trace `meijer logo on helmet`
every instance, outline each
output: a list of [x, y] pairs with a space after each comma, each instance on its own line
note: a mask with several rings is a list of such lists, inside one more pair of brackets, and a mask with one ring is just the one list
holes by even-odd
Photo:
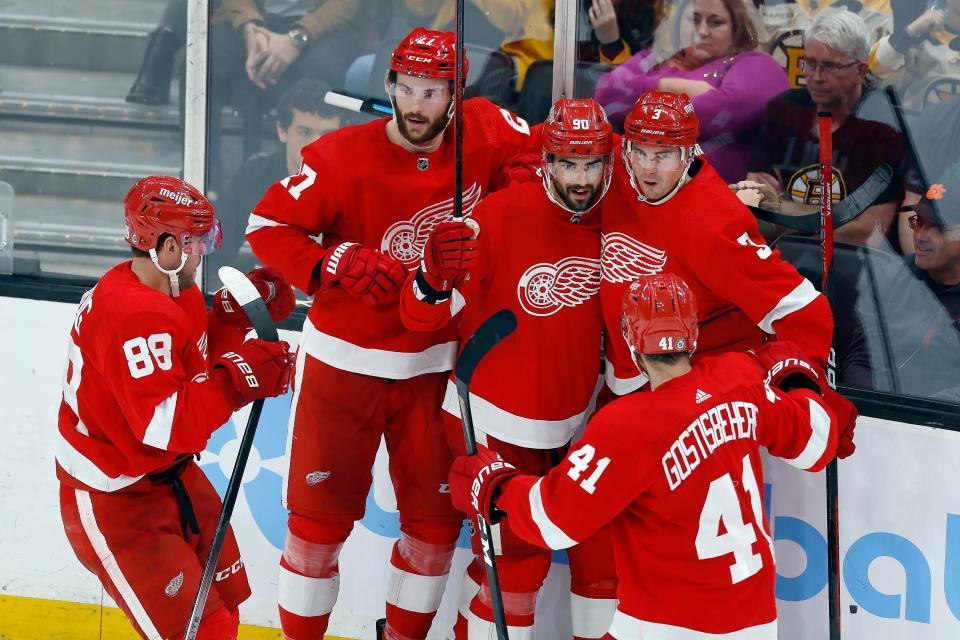
[[186, 194], [178, 192], [173, 192], [165, 188], [160, 188], [160, 195], [167, 197], [174, 201], [176, 204], [181, 205], [187, 204], [188, 205], [193, 203], [193, 200]]

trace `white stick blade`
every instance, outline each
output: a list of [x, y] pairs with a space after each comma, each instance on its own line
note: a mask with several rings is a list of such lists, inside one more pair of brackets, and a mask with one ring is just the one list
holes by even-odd
[[241, 306], [245, 306], [250, 302], [260, 297], [259, 292], [247, 276], [237, 269], [230, 266], [223, 266], [218, 271], [220, 280]]

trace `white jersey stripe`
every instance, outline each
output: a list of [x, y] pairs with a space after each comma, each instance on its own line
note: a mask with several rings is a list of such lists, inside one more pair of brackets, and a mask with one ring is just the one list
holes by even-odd
[[253, 232], [264, 228], [275, 227], [290, 226], [285, 224], [269, 219], [251, 212], [251, 213], [248, 219], [248, 225], [245, 232], [248, 235]]
[[89, 492], [77, 489], [75, 493], [79, 516], [85, 533], [107, 574], [128, 609], [149, 640], [163, 640], [161, 636], [119, 567], [115, 557], [97, 524]]
[[285, 611], [301, 617], [313, 617], [330, 614], [336, 601], [339, 589], [339, 574], [329, 578], [312, 578], [300, 575], [281, 566], [278, 583], [278, 604]]
[[727, 633], [713, 634], [671, 625], [655, 623], [638, 619], [617, 610], [610, 628], [610, 635], [619, 640], [636, 640], [641, 638], [645, 640], [777, 640], [777, 620], [772, 622]]
[[[562, 420], [543, 420], [523, 417], [511, 413], [472, 393], [470, 393], [470, 402], [475, 428], [488, 434], [499, 440], [520, 446], [537, 449], [551, 449], [566, 445], [579, 427], [585, 420], [589, 406], [589, 397], [583, 411]], [[449, 379], [442, 406], [444, 410], [455, 416], [460, 417], [460, 408], [455, 383]]]
[[775, 322], [804, 307], [817, 298], [820, 294], [809, 280], [804, 280], [792, 291], [779, 301], [775, 308], [768, 313], [758, 324], [763, 331], [770, 334], [776, 334], [773, 326]]
[[145, 432], [143, 442], [147, 445], [166, 450], [169, 446], [178, 398], [178, 392], [174, 392], [171, 396], [162, 401], [155, 407], [153, 416]]
[[795, 467], [806, 470], [814, 466], [823, 455], [826, 449], [829, 439], [831, 424], [830, 418], [826, 411], [814, 400], [808, 399], [810, 415], [811, 434], [804, 449], [797, 457], [786, 462]]
[[625, 395], [637, 390], [649, 382], [649, 377], [644, 373], [628, 378], [620, 378], [615, 375], [614, 366], [608, 359], [605, 366], [604, 379], [611, 391], [618, 395]]
[[75, 448], [71, 445], [58, 428], [55, 457], [58, 463], [71, 477], [96, 490], [106, 492], [113, 492], [124, 488], [140, 480], [143, 476], [132, 477], [123, 475], [116, 477], [110, 477]]
[[578, 543], [569, 537], [549, 519], [544, 508], [540, 489], [542, 477], [532, 487], [529, 494], [529, 498], [532, 518], [545, 542], [553, 550], [565, 549], [574, 546]]

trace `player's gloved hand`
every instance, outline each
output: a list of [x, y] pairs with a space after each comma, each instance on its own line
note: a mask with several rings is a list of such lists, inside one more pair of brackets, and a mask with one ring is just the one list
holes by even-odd
[[766, 381], [768, 385], [787, 391], [798, 388], [806, 388], [821, 394], [827, 386], [824, 371], [810, 359], [792, 341], [777, 341], [767, 343], [753, 352], [761, 367], [766, 371]]
[[832, 410], [837, 419], [838, 438], [837, 449], [837, 457], [842, 459], [850, 456], [855, 450], [856, 446], [853, 440], [856, 421], [859, 414], [855, 405], [848, 399], [836, 391], [827, 386], [823, 394], [824, 403]]
[[[271, 267], [262, 267], [251, 270], [246, 276], [257, 289], [265, 303], [272, 320], [276, 323], [280, 322], [287, 318], [294, 309], [296, 302], [295, 295], [292, 287], [279, 270]], [[237, 326], [248, 330], [252, 327], [245, 313], [230, 292], [224, 286], [215, 295], [213, 301], [213, 310], [218, 319], [225, 324]]]
[[215, 361], [213, 372], [237, 409], [255, 400], [282, 395], [287, 392], [294, 370], [295, 354], [290, 351], [289, 344], [284, 341], [270, 342], [259, 339], [252, 339], [244, 342], [237, 350], [225, 353]]
[[496, 179], [494, 190], [505, 189], [513, 183], [523, 183], [541, 180], [542, 162], [540, 154], [526, 153], [528, 154], [519, 154], [507, 160], [501, 167]]
[[460, 456], [456, 458], [449, 473], [451, 499], [454, 506], [461, 511], [472, 516], [478, 513], [482, 515], [492, 524], [497, 523], [504, 514], [495, 508], [493, 504], [500, 484], [519, 474], [513, 465], [504, 461], [498, 453], [478, 444], [478, 453], [472, 456]]
[[326, 287], [339, 285], [350, 295], [371, 306], [397, 293], [406, 276], [406, 271], [400, 262], [389, 256], [356, 243], [346, 242], [329, 248], [321, 263], [319, 276], [321, 285]]
[[468, 274], [471, 267], [475, 264], [479, 242], [477, 238], [480, 225], [471, 219], [440, 222], [431, 232], [424, 247], [421, 266], [423, 276], [431, 287], [440, 291], [447, 291], [451, 289]]

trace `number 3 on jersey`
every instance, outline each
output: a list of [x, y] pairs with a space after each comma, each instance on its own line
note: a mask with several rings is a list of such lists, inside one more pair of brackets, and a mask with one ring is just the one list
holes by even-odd
[[[759, 489], [748, 454], [743, 458], [742, 489], [749, 495], [753, 522], [744, 522], [737, 490], [729, 472], [711, 482], [699, 519], [699, 525], [695, 543], [698, 558], [704, 560], [733, 554], [734, 563], [729, 567], [732, 583], [736, 584], [759, 572], [763, 565], [762, 555], [753, 553], [752, 546], [757, 540], [756, 529], [760, 530], [769, 545], [770, 540], [762, 526], [763, 520]], [[720, 534], [721, 523], [726, 532]]]

